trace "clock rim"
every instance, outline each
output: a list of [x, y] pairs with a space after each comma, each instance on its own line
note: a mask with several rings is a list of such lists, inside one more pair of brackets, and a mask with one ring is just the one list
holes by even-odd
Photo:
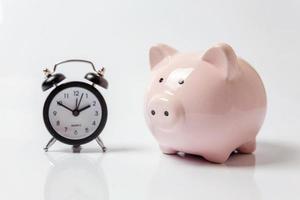
[[[74, 81], [70, 82], [64, 83], [54, 88], [48, 96], [44, 104], [43, 111], [43, 117], [45, 125], [51, 135], [56, 139], [62, 142], [63, 143], [71, 145], [81, 145], [89, 142], [93, 140], [100, 135], [105, 126], [107, 119], [107, 106], [105, 101], [103, 97], [99, 91], [94, 87], [91, 85], [84, 82], [77, 81]], [[101, 120], [98, 127], [97, 128], [92, 134], [87, 137], [80, 139], [73, 139], [65, 138], [55, 131], [50, 122], [49, 115], [49, 108], [52, 101], [57, 94], [61, 91], [65, 89], [71, 87], [80, 87], [90, 91], [91, 92], [95, 95], [99, 102], [102, 110], [102, 113]]]

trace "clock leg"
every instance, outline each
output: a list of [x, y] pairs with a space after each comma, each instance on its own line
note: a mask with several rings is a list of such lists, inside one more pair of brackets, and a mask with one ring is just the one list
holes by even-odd
[[49, 142], [47, 144], [45, 148], [44, 149], [46, 153], [50, 147], [56, 142], [56, 140], [53, 136], [53, 138], [51, 138]]
[[80, 153], [81, 149], [81, 146], [79, 145], [73, 145], [73, 148], [72, 146], [73, 153]]
[[96, 140], [96, 141], [100, 147], [101, 147], [103, 152], [106, 152], [106, 146], [105, 148], [104, 144], [100, 138], [101, 137], [97, 137]]

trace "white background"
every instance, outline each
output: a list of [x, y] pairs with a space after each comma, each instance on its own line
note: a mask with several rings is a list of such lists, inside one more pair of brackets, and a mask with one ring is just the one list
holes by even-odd
[[[214, 0], [206, 1], [158, 1], [133, 1], [26, 0], [0, 0], [0, 163], [0, 199], [58, 200], [63, 199], [139, 199], [274, 199], [295, 199], [299, 197], [300, 161], [300, 91], [299, 87], [300, 5], [300, 1], [273, 1], [269, 0], [229, 1]], [[265, 123], [258, 137], [258, 149], [254, 155], [237, 155], [232, 157], [223, 165], [212, 164], [193, 156], [183, 157], [162, 155], [145, 124], [143, 116], [143, 97], [150, 74], [148, 59], [149, 46], [159, 42], [167, 43], [181, 51], [194, 51], [201, 52], [218, 42], [226, 42], [232, 45], [238, 55], [250, 62], [260, 74], [266, 86], [268, 97], [268, 111]], [[97, 65], [107, 67], [106, 75], [111, 87], [106, 91], [100, 89], [107, 101], [109, 112], [108, 122], [102, 137], [109, 150], [106, 154], [99, 153], [99, 148], [95, 142], [85, 145], [82, 154], [72, 154], [69, 146], [58, 143], [54, 145], [49, 153], [44, 153], [43, 148], [50, 138], [42, 119], [42, 111], [43, 103], [49, 92], [44, 93], [40, 90], [43, 79], [42, 69], [46, 66], [50, 68], [59, 61], [72, 58], [90, 59]], [[83, 80], [83, 75], [91, 69], [87, 66], [67, 65], [61, 70], [71, 80]]]

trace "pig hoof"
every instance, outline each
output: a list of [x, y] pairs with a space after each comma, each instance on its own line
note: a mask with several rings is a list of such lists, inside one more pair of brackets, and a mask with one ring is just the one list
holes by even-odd
[[256, 148], [256, 141], [254, 140], [249, 142], [248, 142], [242, 145], [237, 149], [240, 153], [244, 153], [249, 154], [254, 152]]
[[226, 154], [211, 154], [204, 156], [203, 157], [207, 160], [213, 163], [221, 164], [223, 163], [229, 158], [230, 154], [228, 153]]
[[166, 147], [164, 147], [160, 146], [161, 151], [165, 154], [175, 154], [178, 152], [170, 148]]

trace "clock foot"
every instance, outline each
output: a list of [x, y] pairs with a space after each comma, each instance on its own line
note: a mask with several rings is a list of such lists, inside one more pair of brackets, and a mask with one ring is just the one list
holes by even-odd
[[45, 152], [48, 152], [48, 150], [56, 141], [56, 139], [55, 138], [51, 138], [50, 141], [49, 141], [44, 149]]
[[96, 140], [96, 141], [100, 147], [101, 147], [103, 152], [106, 152], [107, 149], [104, 145], [104, 144], [100, 138], [101, 137], [97, 137]]
[[72, 146], [73, 153], [80, 153], [81, 149], [81, 146], [79, 145], [73, 145], [73, 148]]

